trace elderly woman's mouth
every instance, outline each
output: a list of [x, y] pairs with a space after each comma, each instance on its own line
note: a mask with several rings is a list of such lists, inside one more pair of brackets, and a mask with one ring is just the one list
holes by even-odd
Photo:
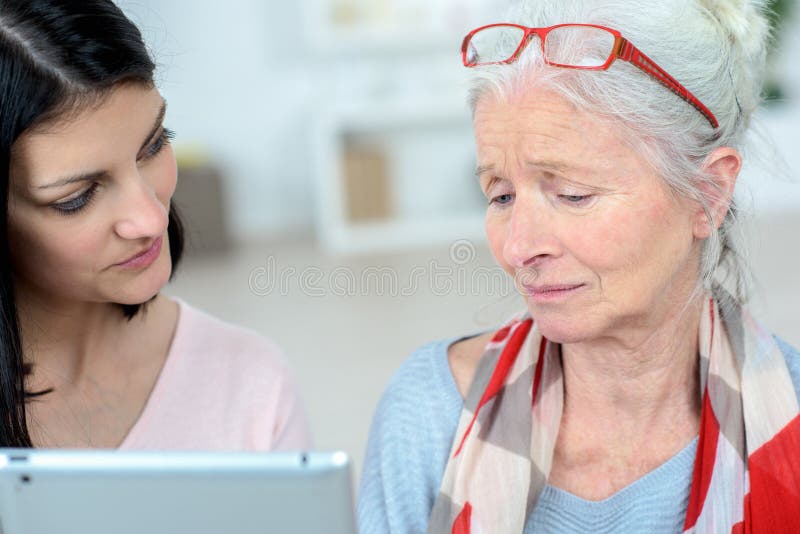
[[574, 294], [578, 291], [586, 286], [586, 284], [556, 284], [552, 285], [524, 285], [525, 294], [531, 299], [538, 302], [550, 302], [566, 298]]

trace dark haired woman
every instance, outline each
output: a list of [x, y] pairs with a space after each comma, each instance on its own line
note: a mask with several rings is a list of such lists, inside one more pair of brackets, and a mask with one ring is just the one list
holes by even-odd
[[297, 392], [279, 349], [263, 338], [217, 320], [160, 294], [181, 256], [183, 241], [181, 225], [171, 201], [178, 171], [164, 123], [166, 104], [152, 82], [154, 67], [138, 30], [110, 0], [0, 0], [0, 417], [0, 446], [258, 450], [308, 448], [310, 436]]

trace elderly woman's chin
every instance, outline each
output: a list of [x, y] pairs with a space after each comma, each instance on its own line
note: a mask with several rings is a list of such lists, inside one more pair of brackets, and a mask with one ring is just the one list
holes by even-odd
[[560, 314], [543, 312], [535, 309], [529, 305], [529, 310], [538, 329], [545, 338], [552, 342], [560, 344], [570, 344], [590, 341], [598, 337], [602, 331], [594, 320], [584, 320], [583, 318], [576, 320], [575, 316]]
[[519, 290], [537, 329], [544, 337], [555, 343], [573, 343], [591, 340], [602, 334], [613, 320], [613, 315], [602, 302], [598, 302], [592, 284], [579, 284], [567, 286], [551, 286], [535, 288], [524, 287]]

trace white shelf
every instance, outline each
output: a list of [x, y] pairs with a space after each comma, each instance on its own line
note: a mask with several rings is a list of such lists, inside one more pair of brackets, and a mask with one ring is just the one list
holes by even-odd
[[439, 218], [433, 218], [426, 220], [400, 220], [362, 224], [339, 225], [326, 227], [324, 232], [326, 249], [333, 253], [353, 255], [380, 252], [396, 252], [397, 250], [419, 248], [453, 243], [458, 240], [481, 241], [485, 239], [483, 214], [476, 214], [472, 216], [459, 216]]
[[460, 124], [469, 126], [471, 118], [467, 105], [457, 94], [450, 98], [427, 98], [423, 100], [402, 100], [392, 99], [345, 103], [321, 112], [318, 117], [321, 123], [327, 123], [327, 127], [331, 129], [356, 133], [367, 133], [389, 129], [423, 125]]
[[309, 39], [312, 48], [317, 55], [327, 58], [333, 57], [338, 58], [367, 57], [371, 56], [388, 55], [394, 56], [435, 52], [442, 53], [451, 53], [455, 61], [460, 60], [460, 37], [456, 34], [436, 32], [406, 32], [398, 30], [365, 29], [349, 30], [340, 30], [327, 28], [313, 31]]
[[483, 212], [451, 214], [427, 217], [397, 218], [382, 221], [351, 223], [346, 216], [346, 192], [342, 190], [342, 159], [345, 138], [351, 135], [378, 136], [393, 130], [408, 128], [426, 129], [447, 126], [466, 129], [470, 127], [470, 118], [466, 105], [459, 105], [457, 99], [432, 99], [425, 102], [376, 101], [340, 106], [318, 113], [315, 134], [317, 209], [316, 229], [321, 243], [330, 253], [355, 254], [403, 249], [447, 243], [460, 239], [483, 239]]
[[367, 12], [353, 13], [353, 19], [347, 23], [334, 21], [333, 11], [338, 0], [305, 0], [306, 39], [316, 54], [325, 58], [384, 55], [399, 55], [438, 52], [450, 52], [458, 56], [461, 41], [468, 30], [448, 24], [444, 11], [448, 2], [454, 7], [459, 0], [427, 0], [414, 7], [403, 1], [379, 0], [384, 3], [383, 10], [375, 4], [369, 9], [366, 2], [352, 1], [354, 9]]
[[[465, 74], [460, 58], [460, 43], [467, 31], [485, 18], [479, 14], [488, 4], [500, 0], [304, 0], [306, 41], [331, 81], [314, 117], [312, 149], [315, 163], [316, 229], [320, 244], [333, 253], [355, 254], [442, 244], [461, 239], [482, 239], [484, 213], [475, 181], [469, 181], [471, 152], [471, 117], [466, 103]], [[355, 145], [365, 144], [376, 144], [378, 155], [386, 150], [389, 210], [391, 219], [354, 223], [348, 213], [344, 158]], [[380, 203], [387, 200], [381, 192]]]

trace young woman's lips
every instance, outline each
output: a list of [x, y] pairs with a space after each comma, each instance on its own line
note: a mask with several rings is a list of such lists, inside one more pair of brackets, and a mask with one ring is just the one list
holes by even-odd
[[149, 248], [116, 265], [118, 267], [133, 270], [142, 269], [150, 266], [159, 256], [161, 251], [163, 239], [159, 236], [152, 244]]
[[553, 302], [565, 299], [572, 295], [585, 286], [585, 284], [560, 284], [556, 285], [546, 285], [530, 286], [526, 285], [525, 289], [529, 298], [536, 302]]

